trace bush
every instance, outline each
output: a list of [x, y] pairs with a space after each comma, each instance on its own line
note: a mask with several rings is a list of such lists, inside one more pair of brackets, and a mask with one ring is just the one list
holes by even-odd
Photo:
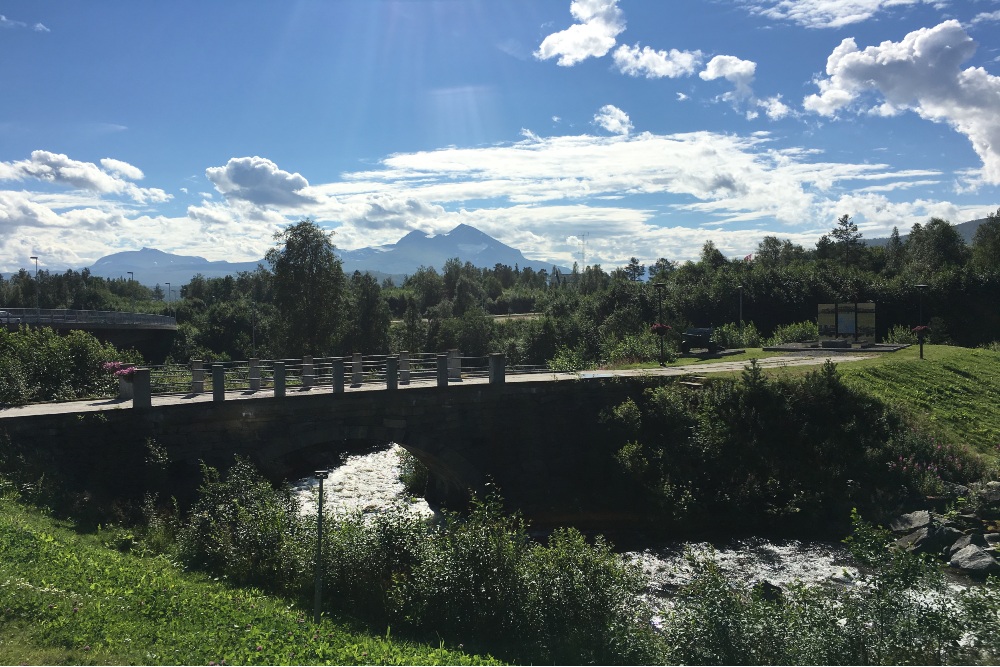
[[133, 351], [121, 352], [111, 345], [102, 343], [87, 332], [75, 330], [61, 336], [49, 328], [30, 328], [24, 327], [14, 332], [0, 330], [0, 403], [14, 405], [44, 401], [72, 400], [89, 397], [115, 395], [118, 380], [102, 369], [102, 363], [113, 360], [138, 364], [142, 362], [141, 355]]
[[917, 334], [908, 327], [904, 325], [894, 325], [887, 333], [884, 342], [892, 344], [918, 344]]
[[736, 323], [728, 323], [714, 328], [713, 334], [713, 338], [721, 347], [730, 349], [741, 348], [756, 348], [762, 346], [762, 337], [753, 322], [747, 322], [741, 327]]
[[223, 478], [216, 469], [202, 465], [204, 480], [199, 490], [200, 495], [192, 509], [190, 517], [178, 534], [178, 557], [189, 567], [208, 570], [225, 576], [236, 584], [257, 586], [274, 591], [293, 591], [308, 560], [306, 541], [301, 538], [308, 533], [300, 519], [298, 502], [288, 488], [278, 489], [260, 475], [247, 460], [239, 458]]
[[846, 587], [794, 585], [778, 594], [761, 586], [744, 587], [726, 578], [712, 558], [689, 556], [696, 577], [682, 589], [663, 624], [671, 664], [991, 664], [997, 657], [1000, 605], [995, 581], [984, 589], [974, 588], [951, 596], [936, 566], [921, 556], [892, 548], [890, 535], [859, 520], [855, 514], [853, 535], [849, 542], [853, 556], [865, 566], [854, 586]]
[[780, 325], [776, 327], [771, 337], [767, 338], [766, 345], [770, 346], [796, 342], [805, 342], [814, 341], [819, 338], [819, 332], [818, 323], [811, 321], [807, 321], [785, 325]]

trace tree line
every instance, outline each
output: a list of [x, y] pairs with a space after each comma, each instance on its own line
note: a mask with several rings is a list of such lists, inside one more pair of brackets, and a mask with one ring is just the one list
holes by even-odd
[[159, 284], [151, 288], [131, 280], [96, 278], [88, 270], [60, 273], [21, 271], [0, 282], [0, 303], [12, 307], [130, 310], [176, 316], [179, 327], [170, 356], [176, 361], [359, 353], [434, 352], [458, 347], [468, 357], [503, 351], [513, 363], [540, 364], [566, 358], [582, 362], [651, 360], [658, 341], [649, 328], [659, 320], [671, 327], [666, 341], [675, 347], [679, 332], [690, 326], [718, 326], [742, 320], [766, 337], [794, 322], [815, 322], [819, 303], [875, 302], [879, 335], [884, 338], [893, 327], [931, 324], [933, 341], [973, 346], [996, 341], [1000, 313], [1000, 209], [980, 225], [970, 246], [949, 222], [938, 218], [914, 225], [904, 241], [896, 228], [884, 246], [867, 246], [850, 215], [841, 216], [833, 229], [809, 249], [776, 236], [765, 236], [749, 257], [729, 259], [709, 240], [696, 261], [677, 262], [661, 257], [648, 268], [633, 257], [627, 265], [607, 270], [599, 264], [573, 268], [569, 274], [509, 266], [478, 267], [455, 258], [440, 267], [421, 267], [398, 283], [360, 272], [345, 275], [331, 235], [308, 218], [284, 229], [258, 270], [220, 278], [196, 276], [179, 290], [180, 299], [168, 300]]

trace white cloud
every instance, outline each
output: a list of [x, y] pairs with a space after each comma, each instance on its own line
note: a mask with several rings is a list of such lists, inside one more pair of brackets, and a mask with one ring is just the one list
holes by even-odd
[[44, 24], [40, 23], [34, 23], [33, 30], [37, 32], [51, 32], [49, 28], [47, 28]]
[[756, 63], [748, 60], [743, 60], [734, 56], [726, 55], [720, 55], [712, 58], [703, 71], [698, 74], [700, 78], [706, 81], [724, 78], [735, 86], [735, 92], [724, 97], [729, 100], [732, 96], [739, 98], [747, 98], [752, 96], [752, 90], [751, 85], [755, 75]]
[[130, 180], [142, 180], [144, 176], [143, 172], [138, 168], [126, 162], [110, 158], [103, 158], [100, 162], [104, 170], [112, 174], [117, 175]]
[[621, 45], [613, 54], [614, 61], [621, 73], [639, 77], [654, 78], [690, 76], [701, 63], [702, 59], [702, 51], [681, 51], [674, 49], [667, 51], [656, 51], [647, 46], [641, 49], [637, 46]]
[[206, 170], [206, 176], [215, 186], [218, 191], [229, 201], [243, 201], [256, 206], [284, 206], [288, 207], [301, 206], [313, 203], [314, 199], [304, 191], [309, 187], [308, 181], [298, 173], [292, 173], [282, 170], [273, 162], [265, 158], [255, 157], [231, 158], [224, 167], [211, 167]]
[[537, 59], [544, 60], [558, 57], [557, 64], [561, 66], [572, 66], [590, 57], [601, 57], [608, 53], [615, 45], [617, 36], [625, 29], [625, 22], [621, 11], [617, 4], [618, 0], [573, 0], [570, 7], [571, 14], [579, 22], [566, 29], [549, 35], [544, 39], [534, 54]]
[[677, 101], [685, 101], [689, 99], [688, 95], [682, 92], [677, 92], [676, 95], [677, 97]]
[[789, 21], [808, 28], [839, 28], [871, 19], [878, 13], [897, 7], [904, 7], [922, 4], [938, 5], [942, 0], [748, 0], [746, 4], [752, 12], [776, 20]]
[[[987, 183], [1000, 184], [1000, 122], [996, 113], [1000, 100], [1000, 79], [979, 66], [960, 70], [960, 65], [973, 55], [977, 46], [957, 21], [950, 20], [933, 27], [911, 32], [899, 42], [887, 42], [860, 50], [852, 38], [844, 39], [828, 58], [826, 69], [827, 78], [816, 80], [820, 92], [806, 97], [803, 104], [806, 110], [831, 117], [844, 109], [887, 115], [909, 110], [930, 121], [947, 124], [968, 137], [974, 150], [983, 162], [983, 176]], [[867, 93], [877, 94], [883, 101], [871, 109], [862, 108], [861, 101]]]
[[94, 163], [73, 160], [66, 155], [39, 150], [31, 152], [31, 159], [12, 162], [0, 162], [0, 181], [34, 179], [58, 185], [71, 187], [98, 193], [125, 195], [140, 203], [168, 201], [172, 197], [159, 188], [140, 188], [126, 179], [142, 178], [142, 171], [125, 162], [109, 159], [102, 160], [103, 170]]
[[764, 109], [766, 115], [773, 120], [779, 120], [793, 114], [793, 110], [781, 101], [781, 96], [779, 95], [765, 99], [756, 101], [757, 106]]
[[984, 23], [1000, 22], [1000, 10], [990, 12], [983, 12], [976, 15], [969, 23], [971, 25], [976, 25]]
[[632, 131], [633, 126], [627, 113], [616, 107], [610, 104], [602, 107], [594, 117], [593, 122], [604, 130], [613, 134], [623, 135], [627, 135]]

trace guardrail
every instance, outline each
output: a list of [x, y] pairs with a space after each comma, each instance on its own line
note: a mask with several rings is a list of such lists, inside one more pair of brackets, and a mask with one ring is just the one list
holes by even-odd
[[185, 395], [212, 393], [215, 400], [224, 400], [226, 391], [247, 391], [270, 390], [277, 396], [283, 396], [288, 389], [324, 388], [335, 393], [374, 385], [394, 390], [400, 385], [436, 383], [439, 387], [473, 378], [487, 378], [491, 384], [502, 384], [507, 375], [553, 373], [545, 366], [507, 366], [503, 353], [479, 357], [462, 357], [456, 350], [445, 354], [401, 352], [397, 355], [353, 355], [349, 357], [307, 357], [295, 359], [233, 361], [207, 363], [196, 359], [185, 365], [176, 364], [141, 367], [119, 380], [119, 399], [133, 399], [136, 406], [148, 405], [153, 395]]
[[77, 325], [115, 327], [136, 326], [147, 328], [175, 329], [177, 325], [174, 317], [141, 313], [130, 313], [111, 311], [103, 311], [58, 309], [6, 308], [0, 310], [0, 323], [9, 327], [23, 324], [61, 327]]

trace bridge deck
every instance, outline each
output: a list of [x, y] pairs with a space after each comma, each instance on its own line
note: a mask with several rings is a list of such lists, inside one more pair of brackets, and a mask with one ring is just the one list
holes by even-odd
[[[615, 377], [663, 377], [710, 373], [739, 372], [747, 365], [747, 361], [721, 361], [717, 362], [658, 368], [517, 374], [506, 375], [506, 383], [556, 382]], [[132, 408], [131, 399], [99, 398], [68, 402], [46, 403], [0, 408], [0, 419], [27, 416], [53, 414], [67, 414]], [[776, 356], [759, 359], [758, 364], [764, 368], [819, 365], [831, 360], [840, 363], [876, 357], [876, 354], [829, 355], [821, 353]], [[153, 407], [214, 401], [212, 391], [197, 394], [159, 394], [151, 396]], [[273, 397], [273, 389], [263, 389], [258, 391], [236, 390], [226, 392], [225, 401], [250, 400]], [[316, 387], [303, 390], [292, 388], [287, 391], [286, 397], [331, 393], [330, 387]], [[433, 379], [413, 381], [407, 385], [400, 385], [398, 391], [437, 388]], [[372, 391], [386, 391], [384, 384], [369, 383], [356, 387], [345, 387], [345, 392]], [[472, 377], [448, 384], [456, 387], [489, 383], [486, 377]]]

